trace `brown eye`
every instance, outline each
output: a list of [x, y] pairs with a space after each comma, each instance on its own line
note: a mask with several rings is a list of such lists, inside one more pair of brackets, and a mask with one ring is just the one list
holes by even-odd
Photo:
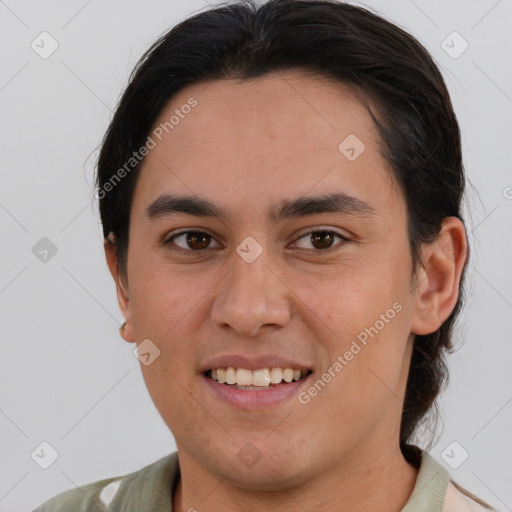
[[169, 238], [165, 244], [177, 246], [172, 248], [173, 250], [180, 253], [186, 253], [199, 252], [209, 248], [211, 243], [214, 238], [208, 233], [200, 231], [184, 231]]
[[334, 237], [332, 232], [326, 231], [319, 231], [311, 234], [311, 241], [314, 246], [319, 249], [326, 249], [331, 247], [334, 241]]
[[211, 236], [205, 233], [201, 232], [187, 232], [186, 243], [194, 250], [199, 250], [207, 248], [211, 240]]
[[[328, 253], [342, 248], [345, 244], [350, 242], [350, 240], [335, 231], [329, 230], [315, 230], [307, 233], [300, 237], [294, 245], [301, 249], [309, 250], [309, 252]], [[335, 243], [337, 238], [341, 242]]]

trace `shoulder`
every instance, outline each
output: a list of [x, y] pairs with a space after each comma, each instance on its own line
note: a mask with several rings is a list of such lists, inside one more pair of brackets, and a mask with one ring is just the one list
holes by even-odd
[[49, 499], [32, 512], [90, 512], [104, 511], [106, 506], [108, 506], [108, 496], [118, 488], [125, 477], [117, 477], [97, 481], [74, 489], [67, 490]]
[[116, 503], [128, 502], [135, 489], [140, 492], [149, 487], [155, 489], [160, 482], [167, 482], [176, 476], [178, 469], [177, 451], [132, 473], [100, 480], [73, 489], [67, 490], [47, 500], [32, 512], [106, 512], [114, 509], [109, 506], [114, 503], [114, 497]]
[[495, 510], [483, 501], [466, 490], [453, 481], [451, 479], [447, 486], [443, 509], [443, 512], [496, 512]]
[[422, 450], [414, 445], [407, 445], [405, 450], [406, 460], [419, 469], [417, 479], [411, 496], [406, 505], [400, 512], [498, 512], [485, 502], [462, 487], [451, 478], [446, 468], [442, 465], [431, 455], [426, 450]]

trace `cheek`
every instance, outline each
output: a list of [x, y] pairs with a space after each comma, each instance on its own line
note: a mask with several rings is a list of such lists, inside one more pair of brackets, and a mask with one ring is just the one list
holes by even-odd
[[310, 318], [321, 318], [328, 329], [316, 330], [318, 341], [326, 350], [321, 374], [317, 376], [321, 381], [312, 392], [314, 396], [309, 404], [316, 415], [330, 415], [335, 424], [344, 424], [348, 435], [356, 434], [379, 420], [388, 406], [394, 402], [398, 405], [399, 388], [404, 384], [403, 365], [410, 331], [411, 299], [408, 293], [409, 282], [404, 276], [404, 272], [393, 271], [393, 263], [381, 261], [382, 265], [374, 267], [370, 265], [353, 266], [345, 272], [341, 271], [335, 276], [308, 286], [302, 281], [303, 289], [296, 294], [309, 298], [314, 314], [309, 313]]
[[208, 417], [199, 401], [191, 399], [190, 379], [179, 374], [180, 365], [174, 360], [175, 366], [170, 366], [168, 361], [163, 354], [149, 366], [142, 366], [141, 370], [147, 390], [156, 408], [169, 429], [177, 439], [186, 438], [192, 435], [196, 440], [205, 434], [203, 430], [214, 430], [215, 425], [209, 425]]
[[140, 264], [134, 257], [130, 284], [132, 289], [130, 302], [133, 316], [139, 336], [150, 337], [151, 334], [158, 339], [165, 340], [171, 334], [171, 330], [181, 329], [185, 325], [194, 320], [204, 301], [208, 300], [208, 292], [212, 290], [218, 280], [218, 276], [202, 271], [196, 271], [191, 267], [184, 270], [178, 270], [169, 265], [155, 261], [140, 260]]
[[333, 450], [356, 445], [359, 440], [369, 438], [373, 430], [382, 431], [385, 425], [398, 424], [401, 412], [401, 391], [405, 386], [406, 373], [402, 373], [406, 343], [402, 340], [407, 339], [406, 330], [397, 324], [389, 324], [373, 337], [369, 336], [365, 346], [355, 337], [340, 338], [336, 347], [330, 347], [330, 362], [309, 389], [311, 396], [309, 403], [304, 407], [309, 417], [322, 418], [315, 426], [315, 435], [329, 439]]
[[403, 272], [397, 272], [383, 264], [372, 267], [371, 265], [359, 264], [340, 267], [326, 276], [312, 276], [305, 273], [298, 275], [292, 280], [294, 292], [310, 310], [309, 315], [321, 319], [328, 328], [334, 343], [339, 339], [357, 336], [361, 331], [372, 326], [389, 310], [386, 320], [393, 320], [397, 313], [393, 305], [398, 302], [401, 306], [408, 298], [408, 281], [402, 278]]
[[166, 409], [159, 406], [171, 403], [178, 408], [189, 398], [182, 387], [193, 376], [194, 366], [190, 363], [196, 359], [193, 342], [197, 337], [197, 318], [203, 306], [201, 299], [205, 292], [193, 284], [194, 279], [182, 277], [177, 273], [171, 274], [152, 265], [133, 280], [133, 292], [130, 300], [135, 336], [138, 343], [148, 338], [159, 349], [159, 355], [151, 365], [141, 364], [141, 370], [149, 392], [161, 413]]

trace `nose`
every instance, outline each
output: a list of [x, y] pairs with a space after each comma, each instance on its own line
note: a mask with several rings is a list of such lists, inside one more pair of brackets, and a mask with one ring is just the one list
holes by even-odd
[[245, 261], [234, 252], [231, 270], [219, 284], [220, 289], [213, 302], [211, 314], [212, 321], [224, 329], [231, 328], [240, 335], [255, 337], [264, 326], [283, 327], [291, 320], [291, 293], [279, 274], [263, 254], [250, 264]]

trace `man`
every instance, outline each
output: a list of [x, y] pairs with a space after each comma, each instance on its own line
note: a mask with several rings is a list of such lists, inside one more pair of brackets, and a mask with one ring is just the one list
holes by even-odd
[[98, 165], [98, 187], [107, 261], [116, 285], [119, 303], [126, 321], [120, 332], [125, 341], [137, 344], [145, 383], [158, 411], [175, 437], [178, 451], [130, 475], [99, 481], [54, 497], [36, 510], [210, 511], [269, 510], [387, 511], [391, 512], [484, 510], [489, 507], [451, 482], [447, 471], [410, 440], [437, 396], [444, 379], [443, 350], [450, 346], [450, 331], [461, 304], [460, 293], [469, 251], [460, 206], [464, 185], [458, 124], [443, 79], [425, 49], [401, 29], [364, 9], [332, 1], [273, 0], [259, 7], [245, 2], [212, 9], [186, 20], [161, 38], [144, 56], [125, 92], [104, 141]]

